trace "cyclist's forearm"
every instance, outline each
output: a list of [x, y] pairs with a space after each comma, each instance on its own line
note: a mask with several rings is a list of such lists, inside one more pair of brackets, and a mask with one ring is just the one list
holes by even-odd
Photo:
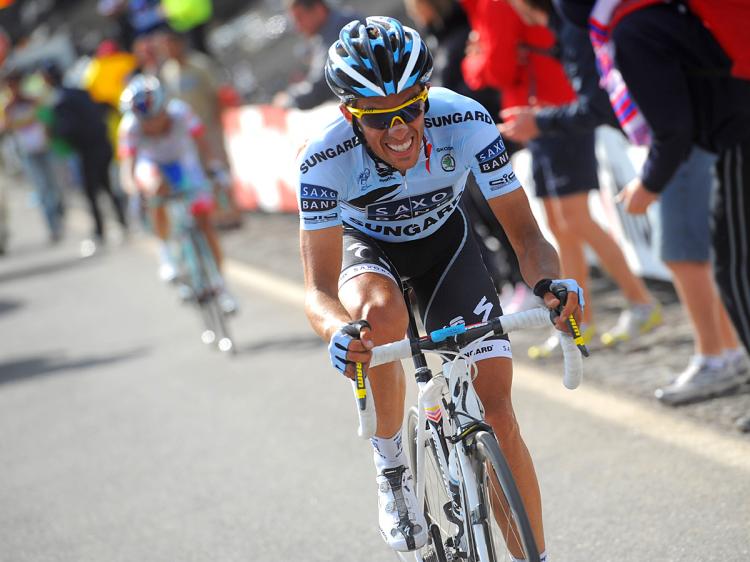
[[525, 245], [522, 252], [517, 252], [519, 259], [519, 264], [523, 278], [530, 287], [534, 287], [537, 282], [542, 279], [555, 279], [560, 277], [559, 257], [555, 249], [541, 234], [536, 239]]
[[329, 341], [332, 335], [344, 324], [351, 322], [352, 319], [339, 300], [337, 296], [319, 289], [308, 289], [305, 301], [305, 309], [309, 322], [317, 334], [325, 341]]

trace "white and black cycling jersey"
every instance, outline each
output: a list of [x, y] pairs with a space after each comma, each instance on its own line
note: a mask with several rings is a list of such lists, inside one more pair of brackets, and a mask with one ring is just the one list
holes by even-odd
[[351, 126], [342, 116], [328, 126], [320, 135], [309, 142], [299, 157], [299, 180], [297, 194], [301, 223], [303, 230], [317, 230], [345, 223], [375, 239], [391, 242], [403, 242], [419, 239], [434, 233], [444, 224], [457, 206], [469, 173], [473, 173], [480, 188], [487, 199], [507, 194], [521, 186], [512, 169], [506, 148], [491, 117], [479, 103], [445, 88], [430, 88], [429, 107], [426, 113], [423, 146], [417, 164], [403, 175], [380, 162], [375, 161], [354, 134]]

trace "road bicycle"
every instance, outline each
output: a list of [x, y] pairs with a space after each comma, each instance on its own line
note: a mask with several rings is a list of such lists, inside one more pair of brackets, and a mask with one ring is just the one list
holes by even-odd
[[220, 351], [234, 354], [236, 350], [228, 325], [226, 314], [220, 305], [219, 298], [223, 289], [223, 280], [205, 235], [197, 226], [194, 216], [196, 210], [187, 193], [178, 191], [165, 196], [153, 197], [153, 205], [165, 205], [172, 225], [172, 241], [177, 250], [176, 255], [179, 274], [178, 282], [181, 286], [183, 300], [194, 303], [198, 306], [203, 324], [201, 339], [207, 345], [215, 344]]
[[[428, 542], [424, 547], [411, 553], [397, 553], [401, 559], [422, 562], [497, 562], [516, 559], [531, 562], [539, 562], [539, 553], [521, 497], [493, 430], [484, 420], [484, 410], [471, 382], [478, 371], [471, 357], [487, 338], [520, 329], [548, 327], [555, 313], [543, 307], [494, 318], [471, 326], [461, 324], [434, 331], [427, 336], [419, 337], [411, 308], [409, 312], [408, 337], [398, 342], [374, 347], [370, 367], [412, 357], [419, 391], [417, 405], [409, 410], [405, 430], [408, 456], [415, 479], [418, 504], [422, 506], [428, 526]], [[353, 385], [359, 417], [359, 436], [368, 438], [375, 434], [376, 416], [372, 402], [369, 382], [362, 368], [358, 368]], [[571, 390], [579, 386], [582, 374], [582, 355], [588, 351], [577, 347], [573, 338], [560, 332], [564, 361], [564, 385]], [[424, 351], [443, 355], [442, 373], [433, 374], [425, 359]]]

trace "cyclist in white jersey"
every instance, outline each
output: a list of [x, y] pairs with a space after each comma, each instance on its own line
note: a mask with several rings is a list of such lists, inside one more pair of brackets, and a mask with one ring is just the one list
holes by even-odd
[[[191, 200], [191, 209], [197, 225], [203, 232], [220, 270], [222, 262], [222, 253], [218, 236], [210, 219], [214, 208], [211, 183], [204, 172], [204, 166], [210, 170], [208, 157], [210, 150], [203, 136], [204, 126], [187, 104], [177, 99], [167, 99], [163, 87], [156, 77], [140, 75], [134, 78], [122, 94], [121, 103], [123, 115], [118, 132], [118, 154], [121, 160], [122, 183], [132, 194], [139, 192], [147, 198], [169, 195], [174, 189], [186, 193]], [[173, 281], [177, 275], [168, 246], [170, 226], [164, 205], [154, 205], [152, 216], [153, 228], [160, 241], [160, 261], [159, 276], [166, 281]], [[238, 304], [223, 286], [219, 302], [226, 313], [235, 312]]]
[[[301, 221], [301, 250], [306, 286], [306, 312], [314, 330], [329, 343], [330, 362], [351, 379], [355, 363], [369, 364], [371, 347], [404, 338], [407, 326], [407, 313], [400, 286], [405, 279], [413, 287], [422, 321], [429, 331], [462, 321], [469, 324], [502, 314], [497, 295], [462, 211], [458, 205], [468, 175], [472, 173], [516, 250], [525, 279], [551, 309], [561, 304], [549, 290], [555, 281], [569, 290], [562, 317], [578, 313], [584, 298], [575, 280], [560, 280], [557, 253], [541, 234], [525, 194], [513, 172], [501, 137], [486, 110], [474, 101], [444, 88], [428, 88], [433, 59], [417, 32], [391, 18], [373, 17], [348, 23], [330, 49], [325, 73], [330, 87], [341, 100], [341, 116], [306, 145], [299, 158], [298, 198]], [[379, 519], [382, 536], [392, 548], [402, 551], [417, 549], [427, 541], [427, 527], [411, 485], [411, 476], [401, 444], [405, 381], [400, 362], [369, 369], [378, 423], [373, 443], [378, 487]], [[510, 398], [512, 374], [511, 350], [508, 338], [495, 338], [474, 353], [479, 370], [475, 385], [521, 490], [540, 550], [544, 550], [540, 495], [532, 461], [519, 432]]]

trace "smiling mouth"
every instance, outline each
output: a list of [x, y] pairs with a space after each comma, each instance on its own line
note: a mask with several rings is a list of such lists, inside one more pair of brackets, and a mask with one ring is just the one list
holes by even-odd
[[390, 151], [398, 153], [404, 153], [408, 151], [412, 148], [414, 141], [413, 137], [408, 140], [400, 144], [385, 143], [385, 145]]

